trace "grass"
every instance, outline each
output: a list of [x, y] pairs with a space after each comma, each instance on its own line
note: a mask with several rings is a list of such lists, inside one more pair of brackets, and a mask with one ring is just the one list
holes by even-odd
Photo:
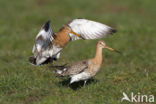
[[[123, 97], [122, 92], [129, 94], [133, 91], [136, 95], [139, 91], [142, 94], [152, 95], [156, 96], [156, 47], [156, 32], [155, 28], [156, 26], [155, 17], [156, 19], [155, 10], [155, 0], [89, 0], [76, 0], [78, 1], [70, 0], [24, 0], [26, 1], [18, 0], [0, 0], [0, 25], [1, 23], [0, 30], [0, 104], [66, 104], [128, 104], [127, 100], [121, 103], [121, 98]], [[53, 69], [49, 68], [49, 65], [37, 66], [39, 67], [33, 66], [28, 63], [28, 57], [32, 55], [31, 51], [35, 37], [43, 23], [50, 19], [52, 28], [55, 32], [65, 23], [69, 20], [78, 17], [94, 20], [107, 24], [113, 27], [117, 28], [118, 32], [115, 34], [104, 39], [108, 45], [123, 52], [122, 56], [104, 49], [103, 54], [103, 58], [104, 58], [102, 67], [99, 73], [95, 76], [93, 81], [86, 86], [76, 89], [66, 86], [68, 79], [64, 79], [56, 78], [53, 73]], [[80, 60], [93, 57], [95, 53], [95, 48], [97, 40], [86, 40], [88, 41], [78, 40], [68, 44], [62, 52], [61, 57], [57, 62], [54, 62], [55, 65], [60, 65], [66, 63], [73, 63]]]

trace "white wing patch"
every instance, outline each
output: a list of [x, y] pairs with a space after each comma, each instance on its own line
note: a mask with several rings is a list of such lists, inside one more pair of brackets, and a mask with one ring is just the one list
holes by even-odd
[[44, 40], [52, 40], [53, 39], [52, 34], [53, 33], [51, 27], [47, 32], [43, 29], [40, 31], [36, 37], [37, 40], [40, 36], [42, 36]]
[[46, 32], [45, 30], [41, 30], [36, 37], [36, 41], [35, 44], [36, 42], [36, 47], [38, 51], [41, 51], [41, 49], [47, 47], [45, 46], [49, 45], [49, 44], [53, 39], [52, 33], [53, 35], [52, 30], [53, 29], [50, 29]]
[[[105, 37], [108, 35], [113, 33], [114, 31], [115, 33], [115, 29], [112, 28], [104, 24], [97, 22], [89, 20], [83, 19], [74, 19], [73, 21], [68, 24], [71, 28], [73, 32], [74, 32], [82, 37], [82, 38], [87, 39], [97, 39]], [[70, 35], [74, 37], [71, 38], [74, 40], [81, 39], [79, 38], [73, 38], [78, 36], [75, 36], [74, 34]]]
[[[35, 44], [34, 44], [32, 52], [33, 52], [35, 57], [38, 56], [39, 53], [41, 57], [42, 56], [42, 52], [46, 50], [46, 49], [49, 45], [50, 43], [53, 39], [53, 32], [51, 28], [49, 27], [50, 28], [46, 31], [43, 27], [37, 35], [35, 39]], [[48, 56], [47, 54], [46, 56]]]

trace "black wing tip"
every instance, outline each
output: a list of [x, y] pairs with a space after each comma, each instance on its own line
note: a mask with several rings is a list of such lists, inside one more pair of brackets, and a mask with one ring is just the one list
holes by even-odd
[[50, 24], [50, 20], [49, 20], [44, 24]]
[[50, 24], [50, 20], [49, 20], [44, 24], [43, 29], [47, 32], [49, 30]]
[[111, 28], [109, 32], [111, 34], [116, 33], [118, 31], [116, 29], [112, 28]]

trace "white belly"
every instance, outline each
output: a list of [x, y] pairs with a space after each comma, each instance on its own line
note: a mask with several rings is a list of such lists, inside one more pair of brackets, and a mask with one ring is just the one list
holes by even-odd
[[71, 76], [71, 80], [70, 83], [77, 82], [81, 80], [85, 80], [90, 78], [90, 74], [85, 72], [82, 72], [82, 73]]

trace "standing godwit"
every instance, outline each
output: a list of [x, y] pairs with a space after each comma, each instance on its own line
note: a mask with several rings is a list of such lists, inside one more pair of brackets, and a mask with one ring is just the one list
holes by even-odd
[[72, 82], [77, 82], [81, 80], [84, 80], [84, 85], [86, 84], [87, 80], [96, 75], [96, 74], [99, 70], [101, 66], [102, 62], [102, 48], [106, 48], [112, 51], [114, 51], [119, 52], [115, 50], [114, 49], [107, 46], [106, 45], [104, 41], [98, 41], [96, 48], [96, 52], [95, 57], [90, 59], [78, 62], [66, 68], [64, 68], [60, 70], [59, 69], [55, 71], [56, 74], [60, 76], [69, 76], [71, 77], [70, 84], [74, 83]]
[[50, 26], [50, 22], [49, 21], [44, 24], [40, 31], [37, 35], [35, 41], [32, 52], [33, 52], [34, 56], [29, 59], [30, 62], [35, 65], [39, 65], [50, 59], [58, 59], [60, 55], [60, 51], [64, 48], [69, 41], [80, 39], [97, 39], [105, 37], [108, 35], [113, 33], [117, 31], [116, 30], [104, 24], [97, 22], [85, 19], [73, 19], [73, 20], [64, 25], [57, 33], [53, 33], [53, 32]]

